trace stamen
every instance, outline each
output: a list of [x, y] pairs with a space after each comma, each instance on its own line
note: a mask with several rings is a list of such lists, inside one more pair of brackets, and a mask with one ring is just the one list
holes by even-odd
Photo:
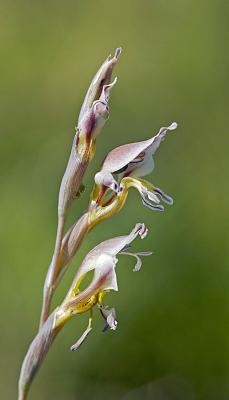
[[76, 351], [83, 343], [91, 331], [92, 329], [92, 310], [90, 310], [90, 315], [87, 328], [81, 336], [77, 341], [76, 343], [71, 346], [70, 350], [72, 351]]
[[82, 345], [86, 338], [88, 336], [92, 329], [91, 327], [88, 327], [82, 335], [77, 341], [76, 343], [72, 345], [70, 349], [71, 351], [75, 351]]
[[148, 251], [149, 252], [140, 252], [136, 253], [126, 252], [121, 251], [123, 252], [120, 252], [120, 254], [132, 256], [136, 258], [137, 260], [137, 261], [133, 269], [133, 272], [138, 272], [141, 268], [142, 264], [142, 260], [141, 260], [140, 256], [148, 256], [152, 255], [152, 252]]

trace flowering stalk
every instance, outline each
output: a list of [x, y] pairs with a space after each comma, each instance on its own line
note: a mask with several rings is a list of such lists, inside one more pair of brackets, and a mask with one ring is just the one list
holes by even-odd
[[[113, 69], [122, 50], [117, 49], [114, 56], [107, 59], [103, 64], [92, 81], [87, 93], [81, 109], [69, 161], [60, 186], [58, 209], [58, 223], [55, 248], [52, 260], [46, 277], [43, 294], [43, 302], [40, 325], [40, 330], [30, 345], [22, 365], [19, 381], [19, 400], [25, 400], [32, 381], [43, 361], [56, 336], [68, 321], [74, 316], [85, 312], [89, 313], [88, 326], [78, 340], [71, 346], [71, 350], [75, 351], [81, 346], [92, 330], [92, 311], [97, 304], [102, 317], [105, 321], [104, 332], [108, 329], [116, 330], [117, 326], [116, 310], [103, 304], [104, 297], [112, 290], [118, 291], [116, 271], [117, 258], [119, 254], [130, 255], [137, 260], [133, 271], [139, 271], [142, 263], [141, 256], [148, 256], [152, 252], [142, 252], [132, 253], [129, 248], [132, 241], [139, 235], [142, 239], [147, 235], [148, 231], [144, 224], [137, 224], [129, 235], [116, 237], [101, 243], [87, 254], [77, 272], [63, 302], [49, 315], [50, 304], [53, 293], [71, 260], [88, 232], [103, 220], [108, 218], [121, 210], [126, 201], [130, 188], [136, 189], [140, 194], [143, 204], [152, 210], [164, 211], [164, 207], [160, 202], [161, 200], [170, 205], [174, 201], [160, 189], [143, 178], [152, 172], [154, 165], [153, 155], [165, 137], [167, 133], [176, 129], [177, 124], [173, 122], [170, 126], [161, 128], [157, 134], [148, 140], [124, 145], [118, 147], [109, 152], [102, 165], [101, 169], [95, 176], [95, 183], [92, 191], [88, 209], [70, 229], [64, 234], [66, 213], [71, 203], [82, 192], [82, 180], [85, 172], [94, 154], [96, 138], [108, 117], [110, 92], [116, 81], [110, 82]], [[94, 273], [91, 283], [85, 289], [81, 290], [81, 285], [92, 269]]]
[[[56, 336], [64, 326], [74, 315], [83, 313], [89, 311], [89, 320], [88, 327], [80, 338], [71, 348], [72, 351], [77, 350], [82, 344], [92, 329], [92, 309], [97, 303], [106, 324], [103, 330], [111, 329], [115, 330], [117, 326], [116, 314], [114, 308], [110, 309], [103, 304], [103, 297], [111, 290], [118, 291], [117, 279], [115, 270], [117, 262], [117, 254], [125, 254], [132, 255], [137, 258], [137, 263], [133, 271], [139, 271], [141, 264], [140, 255], [146, 256], [151, 254], [151, 252], [139, 253], [129, 253], [125, 252], [126, 249], [135, 238], [139, 235], [142, 239], [147, 235], [148, 231], [144, 224], [137, 224], [128, 236], [122, 236], [110, 239], [103, 242], [88, 253], [77, 272], [72, 284], [64, 300], [60, 306], [56, 308], [46, 321], [31, 344], [25, 357], [21, 370], [19, 382], [19, 395], [18, 400], [25, 400], [27, 396], [30, 385], [37, 371], [41, 365], [46, 355]], [[81, 292], [79, 287], [90, 270], [94, 270], [94, 276], [88, 287]]]
[[121, 52], [119, 47], [113, 57], [109, 56], [102, 65], [93, 79], [87, 93], [81, 109], [69, 159], [61, 184], [59, 193], [58, 210], [58, 222], [55, 247], [52, 259], [45, 282], [44, 288], [43, 301], [40, 324], [41, 326], [48, 316], [51, 301], [56, 279], [59, 273], [58, 269], [61, 245], [64, 234], [64, 230], [67, 210], [73, 200], [78, 197], [83, 189], [82, 181], [86, 170], [95, 153], [95, 145], [96, 139], [101, 129], [104, 125], [109, 115], [109, 100], [110, 92], [117, 80], [117, 78], [110, 84], [112, 72]]
[[[90, 231], [99, 223], [117, 213], [122, 209], [126, 201], [130, 188], [136, 188], [142, 199], [143, 204], [152, 210], [163, 211], [164, 207], [160, 204], [160, 199], [169, 204], [173, 204], [173, 199], [151, 183], [139, 177], [150, 173], [154, 167], [154, 163], [152, 157], [159, 145], [164, 139], [167, 132], [171, 131], [176, 128], [177, 124], [173, 123], [168, 128], [161, 128], [158, 134], [152, 138], [146, 141], [129, 144], [118, 147], [112, 150], [105, 159], [100, 172], [95, 175], [95, 184], [92, 193], [88, 209], [80, 218], [69, 230], [65, 235], [62, 241], [58, 259], [55, 278], [53, 281], [53, 291], [65, 272], [71, 259], [73, 258], [86, 235]], [[113, 175], [118, 175], [117, 181]]]

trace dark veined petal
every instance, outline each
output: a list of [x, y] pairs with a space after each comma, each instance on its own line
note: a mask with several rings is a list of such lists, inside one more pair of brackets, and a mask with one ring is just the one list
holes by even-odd
[[154, 192], [158, 194], [164, 202], [170, 205], [174, 204], [173, 203], [173, 201], [172, 197], [164, 193], [161, 189], [157, 188], [154, 188]]

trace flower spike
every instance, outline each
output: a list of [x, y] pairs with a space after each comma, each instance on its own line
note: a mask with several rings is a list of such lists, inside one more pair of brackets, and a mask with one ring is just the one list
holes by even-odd
[[161, 203], [173, 204], [173, 199], [157, 187], [143, 178], [152, 172], [154, 167], [153, 156], [168, 133], [177, 128], [177, 123], [173, 123], [167, 127], [162, 127], [156, 135], [147, 140], [123, 145], [112, 150], [106, 157], [99, 172], [94, 177], [95, 182], [88, 207], [78, 220], [65, 232], [65, 225], [67, 210], [74, 199], [80, 196], [83, 190], [82, 181], [87, 168], [93, 157], [95, 152], [96, 139], [109, 116], [109, 103], [111, 91], [117, 82], [117, 78], [111, 81], [112, 72], [121, 53], [121, 48], [117, 48], [114, 55], [106, 59], [92, 80], [81, 108], [69, 160], [60, 186], [58, 206], [58, 222], [55, 247], [52, 260], [46, 278], [43, 293], [43, 301], [39, 331], [30, 346], [22, 364], [19, 381], [19, 395], [18, 400], [25, 400], [32, 381], [55, 338], [67, 321], [79, 314], [88, 313], [88, 325], [77, 341], [69, 349], [74, 352], [80, 348], [92, 331], [93, 308], [97, 306], [105, 322], [103, 332], [117, 329], [117, 320], [115, 308], [107, 306], [104, 302], [104, 297], [112, 290], [118, 292], [117, 266], [119, 261], [119, 255], [127, 255], [135, 258], [134, 272], [140, 271], [143, 257], [152, 255], [151, 251], [131, 252], [131, 244], [138, 235], [142, 240], [147, 236], [148, 230], [144, 223], [137, 223], [129, 234], [112, 238], [104, 241], [92, 249], [86, 256], [77, 270], [72, 283], [62, 303], [49, 315], [49, 310], [53, 293], [71, 261], [86, 235], [101, 221], [108, 218], [121, 210], [126, 202], [130, 188], [134, 188], [139, 192], [142, 201], [149, 209], [163, 211], [164, 207]]
[[80, 113], [67, 166], [60, 185], [58, 205], [58, 222], [55, 247], [52, 259], [45, 282], [44, 287], [43, 302], [40, 321], [40, 327], [48, 316], [52, 296], [60, 276], [61, 252], [61, 247], [64, 234], [65, 224], [67, 211], [72, 202], [81, 194], [83, 186], [82, 182], [85, 173], [94, 155], [96, 139], [109, 116], [109, 99], [111, 90], [117, 81], [116, 77], [112, 83], [110, 83], [112, 72], [121, 52], [121, 49], [117, 49], [113, 57], [109, 56], [103, 64], [92, 81], [87, 93], [83, 104]]

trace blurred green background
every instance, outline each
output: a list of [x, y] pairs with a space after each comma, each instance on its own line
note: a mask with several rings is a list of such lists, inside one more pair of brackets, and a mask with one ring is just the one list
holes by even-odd
[[94, 174], [108, 151], [118, 145], [151, 137], [161, 127], [177, 120], [179, 128], [169, 135], [156, 154], [156, 167], [150, 180], [175, 198], [174, 207], [167, 206], [165, 213], [152, 212], [143, 206], [138, 194], [132, 190], [121, 213], [96, 227], [87, 237], [57, 292], [54, 303], [61, 301], [81, 260], [93, 246], [110, 237], [128, 233], [136, 222], [144, 222], [150, 227], [150, 234], [144, 242], [137, 241], [133, 248], [154, 251], [154, 255], [144, 260], [143, 269], [137, 274], [132, 273], [133, 259], [121, 258], [118, 267], [119, 292], [110, 294], [105, 301], [117, 309], [119, 324], [117, 332], [101, 333], [103, 323], [99, 314], [95, 313], [93, 333], [78, 353], [71, 353], [68, 348], [80, 335], [86, 325], [86, 316], [75, 318], [68, 323], [55, 342], [31, 389], [30, 399], [94, 399], [123, 400], [136, 399], [168, 400], [229, 399], [229, 293], [228, 232], [228, 75], [229, 67], [228, 44], [229, 1], [192, 0], [114, 1], [9, 1], [1, 2], [0, 26], [1, 42], [1, 159], [0, 199], [1, 221], [0, 237], [1, 249], [0, 287], [1, 297], [1, 324], [0, 391], [2, 399], [15, 399], [20, 366], [28, 346], [37, 331], [44, 278], [52, 255], [56, 226], [56, 213], [59, 184], [68, 158], [78, 113], [90, 80], [103, 60], [120, 45], [124, 50], [115, 71], [119, 80], [112, 93], [110, 118], [97, 142], [97, 153], [85, 180], [87, 189], [80, 200], [71, 207], [68, 224], [72, 223], [86, 208]]

